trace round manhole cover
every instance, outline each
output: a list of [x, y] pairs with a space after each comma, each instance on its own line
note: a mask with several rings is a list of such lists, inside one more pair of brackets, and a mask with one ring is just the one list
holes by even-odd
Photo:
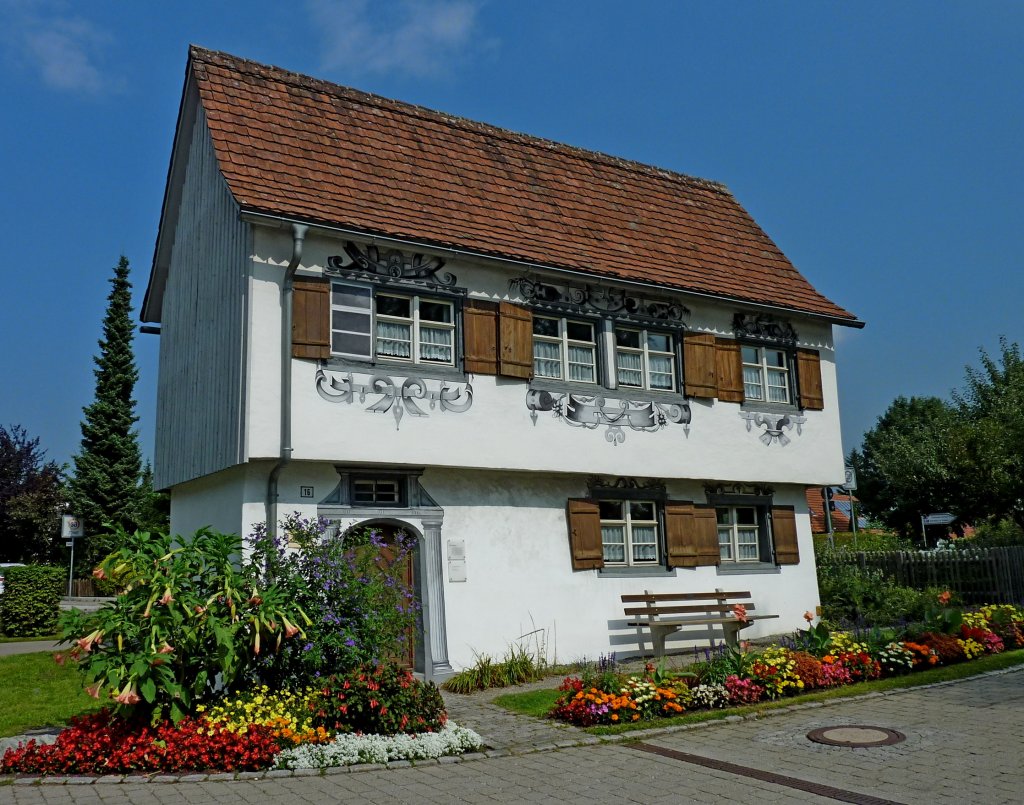
[[842, 725], [838, 726], [823, 727], [813, 730], [807, 734], [808, 739], [815, 742], [831, 746], [848, 747], [872, 747], [892, 745], [904, 741], [906, 736], [897, 731], [883, 727], [860, 725]]

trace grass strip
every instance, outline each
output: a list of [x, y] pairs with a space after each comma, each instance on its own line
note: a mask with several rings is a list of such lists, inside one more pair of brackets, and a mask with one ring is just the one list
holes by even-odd
[[59, 635], [49, 635], [47, 636], [23, 637], [6, 637], [0, 636], [0, 644], [5, 643], [36, 642], [53, 642], [58, 640], [62, 637]]
[[72, 663], [60, 666], [55, 663], [51, 651], [0, 657], [0, 738], [22, 734], [28, 729], [47, 726], [64, 725], [71, 716], [98, 709], [100, 704], [85, 693], [82, 678]]
[[[875, 692], [879, 693], [968, 678], [987, 672], [1024, 664], [1024, 649], [1018, 649], [948, 666], [944, 666], [901, 676], [893, 677], [807, 693], [752, 705], [712, 710], [703, 710], [676, 716], [643, 721], [585, 728], [586, 732], [596, 735], [608, 735], [647, 729], [721, 720], [729, 716], [762, 713], [790, 706], [796, 703], [831, 701]], [[557, 689], [543, 689], [528, 692], [506, 694], [494, 699], [494, 703], [514, 712], [539, 718], [545, 717], [561, 694]]]

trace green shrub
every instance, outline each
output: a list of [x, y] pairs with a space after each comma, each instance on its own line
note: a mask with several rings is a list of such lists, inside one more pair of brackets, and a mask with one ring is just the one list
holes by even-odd
[[54, 634], [57, 630], [60, 601], [65, 589], [66, 578], [64, 569], [48, 566], [14, 566], [5, 569], [4, 593], [0, 597], [0, 621], [7, 636], [34, 637]]
[[405, 566], [414, 559], [415, 540], [401, 531], [390, 539], [373, 527], [358, 528], [331, 538], [326, 537], [327, 520], [302, 518], [296, 513], [285, 518], [271, 536], [260, 523], [251, 537], [253, 579], [269, 578], [311, 617], [304, 640], [285, 644], [279, 653], [265, 655], [254, 669], [258, 681], [274, 687], [302, 687], [325, 675], [342, 673], [361, 665], [372, 665], [406, 657], [419, 618], [419, 605], [412, 590], [403, 578]]
[[534, 658], [533, 654], [521, 646], [512, 646], [506, 653], [505, 658], [497, 663], [488, 655], [477, 655], [474, 665], [457, 673], [442, 684], [443, 688], [454, 693], [467, 694], [484, 689], [517, 685], [544, 678], [544, 663]]
[[322, 689], [311, 701], [312, 725], [332, 732], [389, 735], [404, 733], [436, 732], [443, 727], [447, 719], [441, 694], [433, 682], [424, 683], [416, 679], [409, 670], [393, 662], [379, 665], [359, 667], [347, 674], [331, 676], [322, 682]]
[[119, 711], [155, 721], [169, 717], [177, 722], [198, 704], [212, 699], [217, 692], [234, 689], [261, 654], [275, 653], [287, 639], [301, 634], [304, 615], [280, 587], [256, 584], [237, 564], [242, 551], [240, 538], [203, 529], [190, 538], [178, 543], [166, 534], [143, 532], [117, 534], [115, 542], [123, 546], [104, 560], [93, 575], [118, 579], [126, 583], [124, 594], [89, 616], [73, 610], [64, 617], [64, 641], [76, 643], [71, 652], [90, 685], [89, 694], [105, 701], [113, 701]]
[[978, 525], [972, 538], [958, 539], [953, 542], [953, 547], [966, 549], [1015, 546], [1024, 545], [1024, 529], [1011, 520], [1006, 519], [993, 523], [985, 523]]
[[836, 624], [870, 625], [882, 627], [924, 619], [940, 590], [932, 589], [921, 591], [896, 584], [878, 570], [861, 568], [854, 563], [821, 559], [818, 565], [818, 577], [823, 619]]
[[[858, 531], [855, 539], [852, 532], [834, 532], [832, 541], [835, 550], [842, 550], [872, 552], [899, 551], [913, 550], [914, 547], [910, 541], [897, 534], [872, 530], [873, 531]], [[813, 538], [816, 555], [822, 556], [834, 549], [829, 543], [828, 534], [815, 534]]]

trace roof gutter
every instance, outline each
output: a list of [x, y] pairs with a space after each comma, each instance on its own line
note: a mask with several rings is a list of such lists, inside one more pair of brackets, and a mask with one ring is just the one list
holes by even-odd
[[[595, 275], [640, 288], [664, 291], [669, 290], [700, 298], [718, 301], [726, 301], [766, 310], [782, 310], [822, 320], [828, 323], [860, 329], [865, 326], [865, 322], [858, 319], [845, 319], [841, 317], [807, 311], [783, 305], [754, 302], [735, 297], [672, 287], [653, 283], [616, 277], [608, 277], [578, 270], [491, 255], [475, 251], [434, 245], [427, 242], [380, 235], [333, 225], [305, 223], [315, 231], [348, 235], [375, 242], [428, 249], [449, 255], [454, 258], [462, 257], [520, 268], [556, 272], [594, 280]], [[280, 228], [299, 225], [296, 219], [265, 213], [243, 210], [240, 215], [241, 220]]]
[[279, 478], [282, 471], [290, 461], [293, 452], [292, 439], [292, 371], [291, 352], [294, 278], [302, 256], [304, 241], [309, 226], [299, 223], [292, 223], [293, 248], [292, 255], [285, 272], [281, 293], [281, 342], [280, 455], [268, 477], [265, 507], [266, 528], [268, 534], [273, 533], [276, 523], [275, 509], [279, 494]]

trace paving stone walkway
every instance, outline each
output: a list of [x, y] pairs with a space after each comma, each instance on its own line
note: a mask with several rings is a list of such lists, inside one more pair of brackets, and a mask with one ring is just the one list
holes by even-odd
[[[438, 802], [492, 803], [496, 802], [563, 803], [795, 802], [932, 803], [1018, 803], [1024, 800], [1024, 772], [1019, 753], [1024, 741], [1024, 668], [955, 683], [839, 701], [825, 706], [799, 705], [762, 719], [736, 719], [672, 731], [646, 731], [622, 741], [557, 748], [562, 744], [593, 736], [546, 722], [535, 722], [497, 710], [485, 698], [461, 697], [451, 699], [453, 718], [477, 729], [494, 749], [488, 753], [437, 762], [332, 770], [324, 776], [282, 777], [270, 772], [265, 778], [166, 783], [109, 781], [87, 784], [74, 778], [44, 785], [22, 782], [0, 787], [0, 803], [7, 805], [133, 803], [201, 805], [208, 803]], [[908, 737], [902, 744], [864, 749], [831, 747], [810, 742], [805, 735], [813, 729], [846, 724], [870, 725], [898, 730]]]

